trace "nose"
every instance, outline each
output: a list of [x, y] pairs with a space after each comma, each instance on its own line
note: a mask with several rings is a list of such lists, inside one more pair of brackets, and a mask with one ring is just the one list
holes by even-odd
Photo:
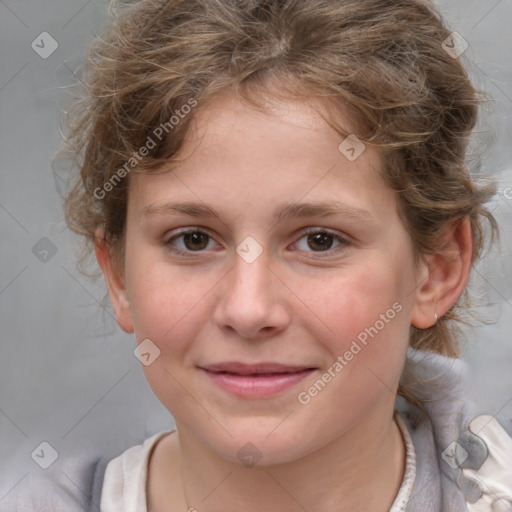
[[242, 338], [251, 340], [262, 339], [275, 335], [286, 328], [291, 319], [290, 310], [287, 306], [287, 299], [292, 293], [275, 270], [270, 267], [264, 251], [252, 264], [247, 262], [236, 253], [233, 268], [219, 284], [219, 297], [214, 314], [213, 319], [218, 327], [229, 334], [235, 332]]

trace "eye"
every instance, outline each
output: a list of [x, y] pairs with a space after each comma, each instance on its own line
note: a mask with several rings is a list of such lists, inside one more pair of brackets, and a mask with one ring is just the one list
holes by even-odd
[[[294, 245], [299, 246], [299, 250], [307, 252], [322, 253], [329, 252], [329, 255], [336, 250], [350, 245], [350, 241], [343, 237], [329, 231], [324, 228], [309, 228], [298, 241]], [[214, 239], [207, 233], [197, 228], [189, 228], [178, 233], [165, 241], [164, 245], [168, 246], [175, 253], [188, 256], [195, 252], [201, 252], [208, 248], [208, 243]], [[177, 247], [176, 240], [182, 239], [181, 247]], [[338, 242], [337, 248], [332, 249], [333, 243]], [[308, 247], [314, 250], [308, 252]], [[305, 244], [300, 242], [305, 239]]]
[[[323, 253], [328, 252], [330, 256], [331, 253], [341, 246], [342, 247], [350, 245], [350, 242], [342, 236], [332, 233], [324, 228], [309, 228], [296, 244], [299, 248], [301, 250], [308, 252]], [[333, 242], [338, 241], [338, 247], [332, 250]], [[313, 251], [308, 251], [307, 247], [314, 249]], [[305, 239], [305, 243], [301, 244], [300, 242]], [[320, 255], [318, 256], [322, 257], [324, 256]]]
[[[188, 229], [168, 239], [165, 243], [166, 246], [169, 246], [172, 251], [181, 254], [190, 255], [191, 252], [200, 252], [207, 247], [208, 241], [212, 238], [208, 234], [198, 229]], [[182, 237], [184, 248], [175, 247], [174, 242]]]

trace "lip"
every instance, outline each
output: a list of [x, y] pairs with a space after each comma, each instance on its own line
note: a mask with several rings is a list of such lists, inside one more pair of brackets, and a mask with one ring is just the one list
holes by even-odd
[[293, 366], [270, 362], [254, 364], [248, 364], [237, 362], [225, 362], [199, 367], [218, 387], [238, 397], [251, 398], [262, 398], [276, 395], [296, 385], [316, 369], [309, 366]]
[[294, 373], [306, 369], [311, 369], [311, 366], [303, 365], [289, 365], [272, 362], [266, 362], [251, 364], [233, 361], [229, 361], [202, 366], [201, 368], [211, 372], [224, 372], [242, 375], [278, 373]]

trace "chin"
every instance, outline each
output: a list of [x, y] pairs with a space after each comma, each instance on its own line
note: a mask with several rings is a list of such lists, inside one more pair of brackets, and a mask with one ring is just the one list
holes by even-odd
[[306, 441], [279, 425], [283, 418], [278, 421], [266, 422], [256, 429], [253, 421], [251, 426], [249, 420], [244, 425], [237, 428], [226, 428], [234, 436], [222, 435], [220, 439], [212, 439], [207, 432], [207, 445], [220, 456], [232, 462], [248, 467], [257, 467], [274, 466], [289, 463], [305, 455]]

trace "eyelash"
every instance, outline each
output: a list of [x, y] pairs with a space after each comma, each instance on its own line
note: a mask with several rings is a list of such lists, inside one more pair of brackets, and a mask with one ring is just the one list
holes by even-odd
[[[307, 228], [301, 235], [298, 241], [308, 235], [315, 234], [326, 234], [331, 236], [342, 244], [336, 248], [323, 251], [305, 251], [308, 252], [312, 252], [319, 255], [314, 258], [321, 258], [331, 256], [333, 251], [335, 252], [351, 245], [351, 241], [324, 228]], [[187, 234], [202, 233], [212, 239], [214, 238], [207, 233], [198, 228], [194, 228], [181, 231], [165, 241], [163, 244], [176, 254], [188, 257], [194, 257], [190, 254], [203, 252], [203, 250], [195, 251], [187, 251], [179, 249], [172, 245], [172, 242], [181, 237]], [[321, 255], [326, 253], [326, 256]]]

